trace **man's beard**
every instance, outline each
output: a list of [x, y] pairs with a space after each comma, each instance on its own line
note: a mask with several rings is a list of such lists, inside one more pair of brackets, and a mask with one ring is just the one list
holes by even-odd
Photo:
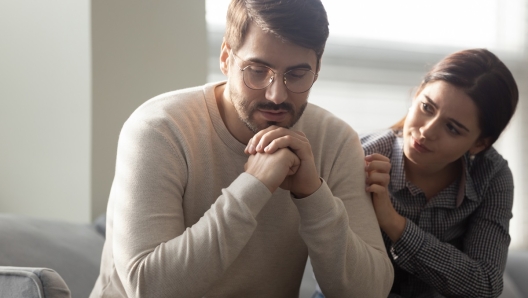
[[[254, 133], [273, 125], [289, 128], [293, 127], [302, 115], [308, 103], [304, 103], [297, 112], [290, 103], [284, 102], [277, 104], [267, 100], [263, 101], [256, 101], [258, 100], [249, 101], [241, 96], [241, 94], [234, 92], [232, 88], [229, 95], [237, 113], [239, 118], [246, 126], [249, 129]], [[287, 111], [291, 116], [289, 123], [279, 123], [275, 121], [268, 121], [263, 124], [258, 124], [254, 118], [254, 114], [258, 109], [269, 110], [278, 110]]]

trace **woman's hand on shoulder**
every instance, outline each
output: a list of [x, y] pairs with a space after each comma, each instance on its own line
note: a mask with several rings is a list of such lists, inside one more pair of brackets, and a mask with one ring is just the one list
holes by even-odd
[[396, 242], [401, 236], [405, 227], [405, 223], [406, 219], [397, 213], [391, 202], [388, 187], [390, 180], [390, 170], [391, 168], [390, 159], [378, 153], [374, 153], [365, 157], [366, 185], [366, 191], [371, 193], [372, 200], [378, 222], [382, 230], [390, 237], [393, 242]]

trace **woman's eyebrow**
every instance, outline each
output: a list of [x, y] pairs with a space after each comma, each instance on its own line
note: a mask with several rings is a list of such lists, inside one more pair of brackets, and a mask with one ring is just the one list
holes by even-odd
[[[447, 119], [455, 124], [455, 125], [468, 132], [470, 132], [468, 128], [458, 121], [453, 118], [448, 117]], [[433, 105], [436, 109], [438, 108], [437, 104], [427, 95], [424, 95], [429, 104]]]

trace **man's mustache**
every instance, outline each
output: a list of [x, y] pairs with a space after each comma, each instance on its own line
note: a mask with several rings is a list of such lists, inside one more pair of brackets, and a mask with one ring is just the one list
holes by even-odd
[[265, 102], [267, 103], [262, 103], [257, 106], [257, 109], [270, 110], [276, 110], [293, 111], [293, 108], [291, 104], [289, 103], [284, 102], [279, 104], [275, 104], [272, 102]]

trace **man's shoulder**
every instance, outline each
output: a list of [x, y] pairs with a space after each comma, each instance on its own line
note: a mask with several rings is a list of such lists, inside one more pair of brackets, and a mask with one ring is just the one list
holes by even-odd
[[167, 110], [173, 110], [174, 107], [179, 107], [183, 108], [190, 105], [190, 106], [195, 105], [200, 103], [200, 99], [204, 99], [204, 90], [205, 86], [197, 86], [188, 88], [176, 90], [160, 94], [146, 101], [136, 109], [135, 113], [144, 113], [159, 112]]
[[323, 134], [330, 133], [333, 135], [337, 134], [338, 135], [342, 133], [349, 134], [358, 135], [349, 124], [342, 119], [336, 116], [332, 113], [321, 107], [314, 104], [308, 103], [306, 108], [303, 114], [295, 128], [307, 133], [314, 132], [312, 133]]
[[311, 122], [316, 119], [323, 121], [332, 125], [336, 125], [346, 124], [346, 122], [329, 111], [317, 105], [310, 103], [308, 103], [306, 108], [301, 119], [306, 121]]
[[197, 121], [207, 115], [207, 96], [212, 96], [214, 87], [213, 83], [205, 85], [176, 90], [164, 93], [154, 97], [146, 101], [137, 108], [129, 117], [128, 121], [135, 121], [154, 122], [170, 120], [171, 121]]
[[159, 131], [184, 131], [190, 127], [199, 127], [194, 124], [207, 120], [208, 112], [205, 96], [206, 85], [167, 92], [154, 97], [146, 101], [137, 108], [129, 117], [124, 124], [123, 130], [136, 133], [142, 132], [146, 133], [152, 129]]

